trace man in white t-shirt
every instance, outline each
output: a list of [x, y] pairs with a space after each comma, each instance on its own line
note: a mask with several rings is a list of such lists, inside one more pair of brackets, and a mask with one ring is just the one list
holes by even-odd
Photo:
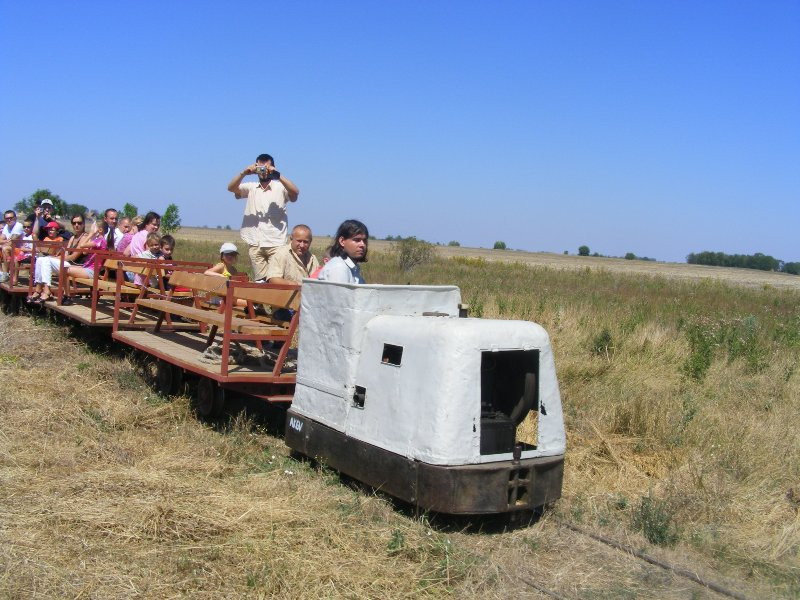
[[[268, 261], [282, 245], [286, 244], [288, 225], [286, 207], [289, 202], [295, 202], [299, 195], [299, 189], [291, 181], [276, 170], [272, 156], [268, 154], [260, 154], [255, 163], [245, 168], [232, 179], [227, 188], [238, 199], [245, 199], [246, 203], [240, 233], [242, 239], [248, 246], [248, 252], [253, 268], [255, 282], [263, 282], [266, 278]], [[242, 183], [243, 177], [255, 173], [258, 177], [258, 182]]]
[[4, 214], [4, 224], [0, 233], [0, 247], [2, 250], [2, 261], [0, 275], [0, 282], [4, 282], [8, 281], [8, 262], [11, 256], [12, 248], [11, 240], [21, 238], [24, 234], [22, 224], [18, 222], [16, 213], [12, 210], [7, 210]]
[[124, 232], [118, 227], [118, 211], [113, 208], [109, 208], [104, 211], [103, 219], [107, 225], [106, 241], [108, 250], [116, 250], [119, 244], [124, 236]]

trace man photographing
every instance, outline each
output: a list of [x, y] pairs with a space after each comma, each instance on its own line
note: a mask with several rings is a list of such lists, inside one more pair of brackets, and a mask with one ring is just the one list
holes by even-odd
[[[300, 194], [295, 184], [276, 170], [273, 157], [268, 154], [260, 154], [256, 159], [255, 163], [246, 167], [232, 179], [227, 188], [238, 199], [246, 199], [244, 214], [240, 232], [241, 239], [248, 245], [248, 253], [252, 264], [254, 281], [261, 282], [266, 280], [269, 260], [286, 241], [288, 226], [286, 207], [289, 202], [295, 202]], [[245, 176], [253, 174], [258, 175], [258, 182], [242, 182]]]

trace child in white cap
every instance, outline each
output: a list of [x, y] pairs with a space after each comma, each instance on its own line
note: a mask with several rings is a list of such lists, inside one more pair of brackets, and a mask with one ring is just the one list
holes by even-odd
[[228, 278], [239, 273], [235, 265], [238, 258], [238, 250], [235, 244], [226, 241], [220, 248], [220, 262], [216, 264], [212, 267], [205, 271], [205, 274], [222, 276]]

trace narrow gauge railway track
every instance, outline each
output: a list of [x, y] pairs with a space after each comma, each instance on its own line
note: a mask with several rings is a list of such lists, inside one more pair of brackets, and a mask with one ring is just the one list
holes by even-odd
[[[597, 552], [602, 552], [604, 547], [618, 551], [618, 556], [622, 559], [638, 563], [650, 569], [658, 569], [679, 578], [675, 583], [682, 579], [697, 587], [697, 592], [701, 587], [713, 592], [715, 597], [730, 598], [737, 600], [754, 600], [755, 596], [748, 596], [740, 591], [732, 589], [694, 571], [646, 552], [638, 550], [627, 544], [560, 519], [550, 519], [549, 523], [573, 536], [591, 540], [594, 544], [598, 545]], [[515, 568], [513, 573], [509, 568], [497, 565], [498, 570], [510, 581], [517, 581], [527, 589], [534, 590], [545, 597], [561, 600], [576, 600], [585, 596], [573, 594], [558, 590], [551, 584], [544, 581], [539, 573], [520, 573]], [[491, 563], [491, 558], [484, 556], [487, 561]]]
[[719, 584], [692, 571], [633, 548], [623, 543], [605, 536], [591, 532], [575, 525], [564, 521], [557, 521], [558, 525], [575, 533], [589, 538], [623, 552], [644, 562], [658, 567], [713, 591], [720, 595], [738, 600], [748, 600], [747, 596], [739, 592], [731, 590]]

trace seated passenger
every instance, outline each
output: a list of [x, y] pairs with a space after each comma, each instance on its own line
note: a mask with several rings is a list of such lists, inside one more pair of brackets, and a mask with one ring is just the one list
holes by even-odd
[[359, 284], [365, 283], [360, 271], [359, 263], [367, 262], [368, 242], [369, 233], [366, 225], [356, 220], [346, 220], [339, 227], [334, 237], [334, 241], [330, 251], [332, 259], [321, 269], [318, 278], [320, 280], [344, 283]]
[[[146, 249], [142, 252], [138, 254], [138, 258], [151, 259], [157, 259], [162, 258], [160, 250], [161, 244], [161, 236], [155, 232], [147, 234], [146, 243]], [[140, 274], [136, 273], [134, 277], [134, 284], [138, 286], [144, 285], [144, 277]], [[151, 277], [147, 285], [157, 285], [154, 278]]]
[[322, 264], [320, 265], [311, 273], [310, 278], [314, 279], [318, 279], [320, 273], [324, 267], [330, 261], [331, 257], [331, 251], [332, 247], [328, 246], [323, 254], [322, 260]]
[[[290, 238], [290, 243], [279, 248], [270, 260], [267, 267], [266, 278], [268, 283], [293, 284], [300, 284], [303, 278], [309, 278], [319, 267], [318, 259], [310, 252], [310, 246], [313, 240], [312, 233], [309, 227], [305, 225], [298, 225], [293, 228]], [[272, 318], [282, 321], [290, 321], [294, 313], [292, 309], [280, 308], [272, 312]]]
[[117, 252], [121, 252], [118, 248], [122, 241], [125, 237], [131, 230], [131, 218], [126, 216], [118, 217], [118, 226], [117, 228], [120, 233], [119, 239], [116, 245]]
[[266, 278], [268, 283], [279, 283], [283, 284], [300, 283], [303, 278], [309, 278], [319, 265], [317, 258], [310, 252], [310, 246], [313, 240], [312, 233], [309, 227], [305, 225], [297, 225], [292, 230], [289, 244], [279, 248], [270, 260], [267, 267]]
[[[45, 227], [46, 236], [43, 241], [50, 242], [63, 242], [64, 238], [60, 234], [61, 225], [55, 221], [50, 221]], [[48, 247], [43, 250], [44, 254], [53, 255], [58, 254], [59, 250], [53, 247]]]
[[[96, 253], [90, 251], [82, 265], [73, 265], [68, 268], [68, 276], [93, 279], [96, 270], [102, 267], [102, 258], [98, 257]], [[96, 220], [87, 245], [92, 247], [95, 250], [104, 250], [108, 247], [105, 236], [107, 227], [106, 223], [101, 220]]]
[[26, 264], [30, 263], [33, 245], [34, 236], [33, 229], [35, 224], [27, 219], [23, 224], [23, 234], [22, 239], [25, 243], [15, 248], [14, 253], [16, 262], [22, 264]]
[[[220, 250], [220, 262], [206, 270], [203, 274], [223, 277], [228, 279], [240, 273], [235, 265], [238, 258], [238, 250], [235, 244], [227, 242], [221, 245]], [[222, 303], [222, 299], [217, 296], [210, 300], [210, 304], [218, 305]], [[247, 307], [247, 302], [242, 299], [237, 299], [236, 306], [243, 307]]]
[[[58, 272], [60, 265], [60, 257], [47, 254], [36, 259], [35, 263], [34, 278], [35, 286], [34, 291], [26, 300], [31, 303], [39, 303], [49, 300], [52, 296], [51, 288], [53, 272]], [[74, 214], [71, 221], [74, 232], [66, 247], [65, 265], [78, 264], [83, 260], [84, 256], [81, 248], [89, 243], [90, 236], [85, 230], [85, 221], [82, 214]]]
[[132, 219], [125, 217], [120, 221], [120, 228], [124, 234], [117, 247], [117, 251], [124, 253], [125, 249], [129, 246], [134, 235], [138, 232], [140, 227], [144, 221], [144, 217], [140, 216], [137, 216]]
[[226, 241], [220, 248], [220, 262], [211, 267], [205, 271], [205, 275], [216, 275], [228, 278], [239, 273], [235, 265], [238, 255], [238, 250], [235, 244]]
[[137, 257], [141, 252], [145, 251], [147, 236], [151, 233], [157, 232], [160, 227], [160, 214], [151, 211], [146, 214], [142, 225], [139, 231], [133, 235], [129, 244], [125, 249], [123, 253], [127, 256]]
[[159, 249], [160, 253], [160, 257], [164, 260], [173, 260], [173, 254], [176, 243], [175, 238], [167, 233], [166, 235], [162, 236]]
[[160, 255], [161, 236], [155, 232], [147, 234], [145, 245], [145, 249], [136, 255], [138, 258], [153, 259], [158, 259]]
[[106, 248], [110, 251], [118, 250], [118, 246], [124, 236], [124, 232], [118, 227], [119, 214], [117, 210], [113, 208], [109, 208], [104, 211], [103, 219], [105, 223], [106, 239]]
[[11, 256], [12, 250], [11, 240], [20, 238], [24, 235], [22, 224], [18, 223], [16, 214], [14, 210], [9, 210], [4, 213], [4, 225], [0, 231], [0, 249], [2, 254], [0, 278], [0, 282], [8, 281], [8, 262]]

